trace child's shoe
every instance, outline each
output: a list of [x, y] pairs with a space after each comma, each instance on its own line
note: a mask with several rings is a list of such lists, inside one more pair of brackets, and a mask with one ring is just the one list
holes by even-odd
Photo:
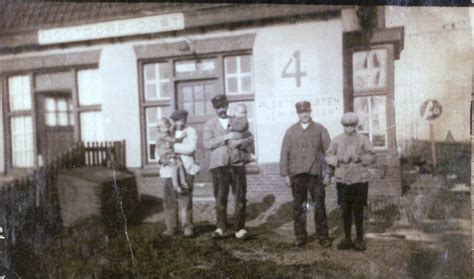
[[367, 249], [367, 245], [365, 241], [365, 240], [361, 239], [363, 240], [357, 239], [354, 244], [354, 250], [361, 251], [363, 251]]

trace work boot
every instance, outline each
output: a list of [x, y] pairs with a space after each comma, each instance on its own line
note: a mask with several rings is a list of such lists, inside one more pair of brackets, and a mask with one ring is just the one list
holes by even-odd
[[323, 239], [319, 239], [318, 243], [320, 243], [318, 244], [324, 248], [328, 248], [332, 246], [332, 243], [330, 239], [328, 238], [321, 238]]
[[351, 239], [344, 238], [338, 243], [337, 248], [337, 249], [342, 250], [346, 250], [350, 249], [354, 247], [354, 245]]
[[224, 230], [220, 228], [217, 229], [213, 232], [211, 236], [213, 239], [220, 240], [224, 238]]
[[306, 239], [303, 239], [299, 238], [295, 240], [294, 243], [295, 246], [300, 247], [304, 246], [306, 243]]
[[184, 237], [189, 238], [193, 238], [195, 235], [194, 230], [191, 228], [185, 228], [183, 233]]
[[235, 233], [235, 237], [238, 239], [242, 240], [246, 240], [248, 237], [248, 231], [245, 229], [240, 229], [239, 231]]
[[357, 239], [354, 244], [354, 250], [361, 251], [363, 251], [367, 249], [367, 245], [365, 240], [361, 239]]

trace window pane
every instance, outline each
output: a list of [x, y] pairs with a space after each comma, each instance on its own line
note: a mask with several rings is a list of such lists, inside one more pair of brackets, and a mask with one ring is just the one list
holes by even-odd
[[183, 105], [183, 109], [188, 111], [188, 112], [190, 115], [194, 115], [193, 104], [192, 102], [184, 102]]
[[177, 61], [175, 64], [175, 69], [176, 73], [180, 73], [195, 72], [197, 69], [196, 61]]
[[241, 73], [251, 73], [251, 56], [247, 55], [248, 56], [240, 56], [240, 67]]
[[362, 91], [367, 90], [384, 88], [386, 86], [387, 64], [387, 49], [375, 49], [375, 50], [356, 52], [354, 53], [352, 58], [353, 66], [353, 87], [355, 91]]
[[66, 111], [67, 111], [67, 104], [66, 99], [57, 99], [57, 110], [61, 112]]
[[82, 141], [86, 142], [95, 141], [103, 141], [105, 137], [104, 136], [104, 128], [102, 112], [84, 112], [80, 114], [81, 137]]
[[54, 112], [48, 112], [45, 114], [46, 118], [46, 125], [51, 126], [56, 126], [56, 113]]
[[357, 130], [361, 132], [368, 132], [369, 130], [369, 105], [368, 98], [370, 97], [358, 97], [354, 98], [354, 112], [358, 115], [359, 119], [359, 124], [358, 122]]
[[56, 111], [56, 104], [55, 99], [50, 97], [46, 97], [45, 102], [45, 108], [46, 112], [52, 112]]
[[199, 67], [200, 71], [206, 71], [210, 72], [214, 71], [216, 67], [215, 66], [215, 60], [203, 60], [200, 64], [199, 62]]
[[169, 80], [171, 77], [171, 71], [170, 67], [168, 63], [160, 63], [158, 64], [159, 74], [159, 80], [163, 81], [164, 80]]
[[354, 98], [354, 112], [358, 115], [359, 119], [359, 124], [357, 128], [360, 133], [368, 136], [372, 142], [375, 147], [387, 147], [386, 136], [386, 129], [387, 125], [386, 118], [386, 96], [368, 96], [366, 97], [358, 97]]
[[170, 96], [170, 83], [168, 82], [160, 82], [160, 95], [159, 93], [160, 98], [169, 98]]
[[201, 85], [196, 85], [198, 86], [194, 86], [194, 100], [203, 100], [204, 98], [204, 87]]
[[234, 93], [238, 93], [237, 77], [226, 78], [227, 83], [226, 85], [227, 89], [227, 93], [231, 94]]
[[206, 115], [214, 115], [215, 113], [215, 111], [213, 107], [211, 102], [209, 101], [207, 101], [206, 104]]
[[225, 74], [233, 74], [237, 73], [237, 57], [227, 57], [224, 59], [225, 65]]
[[182, 93], [183, 101], [192, 101], [193, 99], [193, 94], [192, 87], [188, 86], [184, 86], [183, 88], [182, 86]]
[[82, 70], [78, 71], [78, 80], [79, 102], [80, 105], [100, 105], [102, 102], [102, 84], [100, 80], [99, 73], [98, 69], [93, 69], [89, 70]]
[[371, 124], [372, 130], [372, 134], [373, 138], [372, 138], [374, 146], [381, 147], [386, 147], [386, 105], [385, 100], [386, 102], [386, 96], [372, 96], [371, 99], [371, 118], [372, 122]]
[[156, 76], [155, 70], [156, 64], [145, 64], [144, 67], [144, 73], [145, 81], [155, 80]]
[[197, 116], [205, 115], [205, 102], [200, 101], [198, 102], [194, 102], [194, 108], [195, 110], [194, 115]]
[[9, 78], [9, 89], [10, 107], [11, 111], [20, 110], [30, 110], [32, 106], [31, 97], [30, 78], [27, 74], [23, 76], [17, 76]]
[[148, 100], [156, 100], [158, 97], [157, 89], [156, 88], [156, 84], [154, 83], [149, 83], [145, 85], [145, 99]]
[[58, 122], [59, 126], [67, 126], [68, 122], [68, 116], [66, 112], [59, 112], [58, 115]]
[[29, 116], [22, 116], [20, 117], [12, 117], [11, 122], [12, 141], [12, 145], [13, 167], [30, 167], [34, 165], [33, 146], [33, 141], [32, 118]]
[[250, 75], [246, 76], [243, 76], [241, 81], [242, 81], [241, 87], [242, 89], [242, 93], [251, 93], [253, 92], [252, 85], [252, 79]]

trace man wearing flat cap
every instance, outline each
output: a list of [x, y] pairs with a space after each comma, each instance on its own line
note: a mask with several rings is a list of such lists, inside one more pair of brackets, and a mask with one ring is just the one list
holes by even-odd
[[232, 164], [229, 143], [231, 139], [233, 144], [248, 148], [253, 144], [253, 136], [242, 138], [240, 133], [230, 131], [229, 118], [227, 114], [228, 104], [227, 99], [225, 95], [219, 95], [214, 97], [211, 101], [217, 116], [207, 121], [204, 127], [203, 138], [204, 147], [210, 151], [210, 159], [209, 166], [212, 177], [216, 209], [217, 227], [211, 236], [216, 239], [220, 239], [227, 236], [227, 205], [229, 190], [230, 186], [235, 200], [234, 223], [235, 236], [239, 239], [247, 239], [248, 233], [245, 228], [246, 208], [246, 190], [247, 186], [246, 179], [246, 169], [244, 165], [238, 165]]
[[[172, 113], [169, 117], [174, 121], [176, 130], [175, 135], [177, 142], [173, 144], [174, 151], [179, 157], [184, 167], [187, 186], [186, 190], [179, 193], [174, 189], [170, 178], [166, 178], [164, 192], [164, 204], [166, 228], [165, 235], [176, 235], [178, 226], [178, 218], [181, 218], [181, 225], [184, 237], [194, 237], [192, 209], [192, 201], [194, 178], [200, 168], [194, 161], [194, 156], [197, 146], [197, 134], [194, 128], [187, 126], [187, 119], [188, 111], [180, 109]], [[166, 177], [165, 172], [169, 171], [165, 165], [160, 168], [160, 177]]]
[[295, 104], [299, 120], [286, 131], [281, 148], [280, 167], [280, 174], [285, 177], [286, 182], [291, 188], [293, 196], [293, 206], [294, 230], [296, 237], [295, 246], [303, 246], [307, 241], [306, 218], [306, 214], [308, 206], [307, 201], [307, 196], [309, 191], [314, 207], [314, 211], [316, 231], [318, 241], [321, 246], [326, 248], [331, 246], [331, 242], [328, 236], [328, 229], [325, 202], [325, 188], [322, 175], [322, 165], [325, 153], [329, 146], [330, 142], [329, 134], [326, 128], [320, 124], [313, 121], [311, 117], [311, 104], [307, 101], [302, 101]]
[[[364, 216], [363, 212], [364, 206], [367, 206], [368, 192], [368, 181], [369, 179], [368, 166], [374, 163], [376, 159], [371, 142], [367, 136], [357, 133], [358, 117], [354, 112], [348, 112], [343, 115], [341, 122], [344, 128], [344, 133], [335, 137], [331, 143], [327, 153], [327, 162], [330, 168], [335, 169], [335, 175], [338, 198], [338, 203], [342, 210], [343, 216], [343, 224], [345, 236], [338, 244], [336, 248], [344, 250], [352, 248], [356, 250], [366, 250], [366, 245], [363, 235], [363, 222]], [[351, 234], [352, 220], [354, 216], [356, 231], [356, 238], [355, 242], [352, 241]]]

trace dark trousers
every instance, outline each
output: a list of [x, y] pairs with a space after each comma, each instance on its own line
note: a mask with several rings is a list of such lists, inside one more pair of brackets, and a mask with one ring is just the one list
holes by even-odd
[[290, 178], [293, 197], [293, 207], [294, 227], [294, 231], [297, 238], [305, 240], [307, 238], [306, 221], [306, 214], [308, 207], [307, 197], [309, 193], [314, 204], [314, 210], [316, 233], [318, 239], [328, 238], [328, 228], [325, 201], [325, 188], [321, 176], [306, 174], [300, 174]]
[[182, 229], [193, 229], [193, 204], [192, 200], [194, 179], [194, 175], [186, 175], [186, 182], [189, 188], [186, 193], [180, 194], [175, 189], [172, 184], [171, 178], [166, 178], [164, 188], [164, 203], [165, 219], [166, 227], [168, 231], [176, 231], [178, 227], [178, 219], [181, 219], [181, 225]]
[[367, 204], [368, 190], [368, 183], [358, 183], [349, 185], [341, 183], [336, 184], [338, 195], [338, 203], [341, 207], [343, 219], [345, 238], [351, 239], [352, 220], [354, 216], [357, 239], [362, 241], [363, 237], [363, 230], [364, 208]]
[[245, 227], [246, 209], [246, 194], [247, 190], [246, 175], [246, 170], [245, 166], [235, 166], [231, 167], [219, 167], [211, 170], [215, 200], [216, 204], [217, 228], [220, 228], [224, 230], [227, 228], [227, 206], [229, 190], [231, 188], [235, 203], [234, 222], [234, 229], [237, 231]]

